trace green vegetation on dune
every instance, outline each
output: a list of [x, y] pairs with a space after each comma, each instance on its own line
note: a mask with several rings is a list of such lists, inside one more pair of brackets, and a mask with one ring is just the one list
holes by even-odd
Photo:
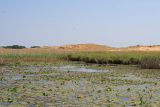
[[10, 49], [23, 49], [27, 47], [23, 46], [17, 45], [14, 45], [10, 46], [3, 46], [3, 48]]
[[40, 46], [32, 46], [29, 48], [40, 48]]

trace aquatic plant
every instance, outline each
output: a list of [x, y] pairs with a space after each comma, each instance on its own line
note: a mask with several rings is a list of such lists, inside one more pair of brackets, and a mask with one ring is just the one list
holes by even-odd
[[[50, 107], [59, 106], [108, 106], [112, 107], [123, 106], [146, 106], [155, 105], [159, 106], [159, 91], [160, 93], [159, 79], [160, 75], [159, 70], [155, 69], [141, 69], [135, 66], [126, 65], [110, 66], [100, 66], [96, 64], [91, 64], [86, 65], [86, 63], [74, 63], [73, 65], [78, 67], [82, 67], [98, 70], [102, 69], [106, 70], [111, 69], [111, 72], [97, 72], [93, 73], [81, 72], [73, 72], [69, 69], [65, 71], [55, 70], [50, 68], [63, 66], [68, 65], [72, 65], [71, 63], [61, 62], [62, 63], [57, 62], [57, 63], [48, 64], [42, 63], [35, 64], [27, 63], [26, 64], [22, 63], [16, 66], [13, 64], [9, 66], [1, 66], [1, 68], [5, 69], [4, 75], [0, 75], [4, 80], [0, 81], [1, 88], [0, 93], [1, 93], [0, 100], [1, 101], [0, 106], [5, 106], [9, 103], [9, 106], [37, 106], [35, 105], [44, 106], [52, 106]], [[22, 79], [14, 80], [18, 75]], [[70, 72], [66, 71], [70, 70]]]

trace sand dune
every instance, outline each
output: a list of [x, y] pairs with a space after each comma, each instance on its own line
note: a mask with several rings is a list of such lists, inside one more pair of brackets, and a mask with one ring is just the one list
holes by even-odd
[[72, 45], [68, 45], [60, 46], [53, 47], [55, 46], [51, 47], [57, 50], [70, 51], [160, 51], [160, 45], [144, 46], [142, 45], [132, 46], [121, 48], [116, 48], [108, 46], [95, 44], [76, 44]]
[[112, 49], [111, 47], [103, 45], [91, 44], [77, 44], [73, 45], [66, 45], [62, 46], [52, 47], [58, 50], [67, 50], [70, 51], [68, 50], [73, 51], [103, 51], [107, 50]]
[[79, 51], [88, 52], [93, 52], [102, 51], [100, 52], [107, 51], [159, 51], [160, 53], [160, 45], [146, 46], [139, 45], [135, 46], [131, 46], [122, 48], [116, 48], [108, 46], [103, 45], [91, 44], [74, 44], [72, 45], [56, 46], [46, 46], [39, 48], [34, 48], [18, 49], [8, 49], [0, 48], [0, 54], [11, 54], [9, 53], [16, 54], [21, 54], [32, 53], [36, 54], [41, 53], [39, 54], [44, 53], [54, 53], [71, 52], [81, 52]]
[[135, 46], [131, 46], [124, 48], [118, 48], [118, 50], [123, 51], [160, 51], [160, 45], [144, 46], [142, 45], [139, 45]]

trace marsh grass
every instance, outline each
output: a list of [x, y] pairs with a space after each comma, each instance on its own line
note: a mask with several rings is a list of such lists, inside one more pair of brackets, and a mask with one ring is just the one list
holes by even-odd
[[81, 61], [89, 63], [105, 64], [138, 64], [140, 62], [141, 56], [141, 55], [137, 53], [125, 52], [97, 52], [93, 53], [76, 53], [68, 55], [68, 59], [74, 61]]
[[73, 53], [68, 55], [67, 58], [68, 60], [75, 61], [80, 61], [88, 63], [105, 64], [116, 64], [133, 65], [140, 65], [142, 69], [143, 68], [160, 68], [160, 52], [93, 52], [95, 53], [91, 52], [87, 52], [89, 53], [84, 52], [82, 53]]
[[54, 62], [58, 60], [64, 60], [65, 54], [40, 54], [36, 53], [38, 54], [4, 54], [0, 55], [1, 62], [0, 62], [1, 64], [2, 62], [5, 63], [11, 63], [9, 62], [15, 63], [20, 62], [18, 63], [23, 62], [47, 62], [45, 63], [50, 62]]
[[47, 63], [49, 62], [64, 61], [75, 61], [88, 63], [101, 64], [114, 64], [133, 65], [140, 65], [142, 69], [143, 68], [154, 68], [159, 69], [160, 67], [160, 52], [134, 52], [129, 51], [131, 52], [113, 51], [115, 52], [83, 52], [59, 53], [40, 53], [34, 54], [36, 53], [16, 54], [11, 54], [13, 53], [7, 54], [0, 54], [0, 64], [3, 64], [13, 62], [43, 62]]
[[146, 57], [142, 58], [141, 63], [140, 64], [141, 68], [150, 69], [160, 69], [160, 57], [158, 56], [148, 56], [150, 57]]

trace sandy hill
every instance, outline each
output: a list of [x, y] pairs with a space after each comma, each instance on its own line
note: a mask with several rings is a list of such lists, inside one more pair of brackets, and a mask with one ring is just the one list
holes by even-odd
[[113, 48], [111, 48], [111, 47], [103, 45], [91, 44], [77, 44], [73, 45], [65, 45], [63, 46], [51, 47], [56, 49], [59, 50], [74, 51], [105, 51]]
[[119, 48], [116, 50], [125, 51], [160, 51], [160, 45], [144, 46], [142, 45], [139, 45], [135, 46], [131, 46], [124, 48]]
[[75, 44], [73, 45], [68, 45], [53, 47], [52, 48], [57, 50], [66, 51], [160, 51], [160, 45], [144, 46], [142, 45], [132, 46], [121, 48], [114, 48], [109, 46], [94, 44]]
[[75, 44], [73, 45], [56, 46], [46, 46], [39, 48], [34, 48], [18, 49], [8, 49], [0, 48], [0, 54], [11, 54], [9, 53], [15, 54], [19, 54], [34, 53], [34, 54], [41, 53], [54, 53], [71, 52], [77, 52], [81, 51], [85, 52], [89, 51], [87, 52], [102, 51], [100, 52], [105, 51], [156, 51], [160, 52], [160, 45], [146, 46], [139, 45], [135, 46], [133, 46], [122, 48], [115, 48], [103, 45], [91, 44]]

